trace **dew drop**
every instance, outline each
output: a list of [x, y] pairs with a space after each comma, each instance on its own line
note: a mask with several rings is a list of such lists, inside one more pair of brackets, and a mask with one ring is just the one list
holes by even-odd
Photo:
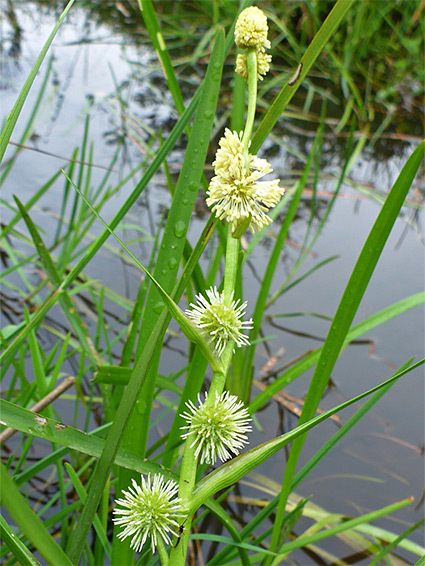
[[158, 314], [161, 312], [164, 306], [164, 303], [162, 301], [158, 301], [153, 307], [153, 311]]
[[182, 202], [183, 205], [186, 206], [187, 206], [189, 201], [187, 200], [189, 199], [183, 199]]
[[198, 184], [196, 182], [192, 181], [188, 184], [188, 186], [189, 190], [194, 191], [196, 191], [198, 188]]
[[209, 110], [208, 110], [204, 112], [204, 117], [205, 119], [209, 119], [212, 118], [213, 114], [213, 111]]
[[162, 276], [166, 276], [167, 274], [167, 270], [165, 269], [164, 268], [161, 272]]
[[170, 269], [175, 269], [177, 266], [178, 262], [176, 258], [172, 258], [168, 261], [168, 265]]
[[139, 400], [139, 398], [136, 402], [136, 409], [138, 414], [142, 414], [146, 412], [146, 402], [143, 400]]
[[174, 227], [174, 233], [177, 238], [180, 238], [184, 236], [186, 230], [186, 226], [185, 222], [181, 221], [177, 221]]

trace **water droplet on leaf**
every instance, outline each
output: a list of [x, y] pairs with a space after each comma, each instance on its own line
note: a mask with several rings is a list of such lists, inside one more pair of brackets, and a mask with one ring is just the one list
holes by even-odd
[[177, 221], [174, 227], [174, 233], [177, 238], [182, 238], [185, 233], [186, 229], [186, 225], [185, 222], [181, 221]]

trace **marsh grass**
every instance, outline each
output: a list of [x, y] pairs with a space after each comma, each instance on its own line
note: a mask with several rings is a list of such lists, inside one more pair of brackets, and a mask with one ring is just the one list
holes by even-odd
[[[1, 409], [4, 424], [24, 434], [18, 448], [1, 464], [2, 503], [11, 521], [2, 520], [4, 564], [37, 564], [34, 552], [49, 564], [158, 563], [147, 548], [138, 556], [110, 530], [111, 497], [129, 486], [131, 478], [158, 473], [177, 481], [181, 473], [181, 415], [187, 401], [195, 402], [209, 364], [215, 374], [224, 368], [185, 319], [177, 305], [184, 294], [188, 303], [210, 286], [221, 283], [220, 268], [225, 256], [227, 233], [211, 214], [198, 241], [192, 247], [186, 238], [198, 190], [208, 187], [206, 161], [215, 119], [224, 62], [232, 46], [236, 6], [205, 2], [196, 6], [215, 23], [185, 62], [204, 61], [201, 83], [192, 88], [191, 102], [186, 107], [168, 45], [173, 24], [184, 20], [183, 3], [165, 4], [159, 23], [154, 2], [141, 1], [145, 28], [158, 54], [179, 119], [157, 149], [148, 143], [146, 159], [118, 184], [111, 184], [111, 174], [121, 149], [120, 144], [96, 187], [92, 182], [93, 152], [89, 138], [90, 110], [87, 115], [80, 149], [74, 149], [69, 166], [58, 172], [24, 203], [18, 194], [13, 202], [4, 202], [15, 215], [2, 229], [2, 246], [10, 264], [2, 275], [3, 285], [21, 299], [23, 306], [2, 332], [2, 377], [7, 385]], [[188, 540], [222, 544], [208, 564], [276, 564], [289, 559], [296, 548], [303, 548], [320, 558], [339, 559], [316, 544], [336, 535], [368, 556], [391, 563], [399, 548], [417, 559], [424, 549], [407, 538], [420, 522], [399, 534], [375, 526], [371, 523], [412, 503], [409, 497], [353, 518], [319, 509], [295, 493], [307, 476], [398, 380], [424, 362], [409, 360], [382, 384], [316, 417], [316, 413], [342, 349], [371, 329], [425, 302], [423, 292], [410, 296], [353, 325], [354, 316], [423, 158], [425, 144], [419, 144], [409, 157], [381, 207], [347, 283], [324, 344], [281, 371], [266, 388], [254, 397], [252, 387], [254, 362], [266, 309], [288, 290], [334, 259], [330, 257], [303, 275], [300, 269], [317, 241], [342, 187], [367, 141], [377, 101], [390, 112], [394, 99], [381, 85], [383, 75], [369, 70], [364, 97], [355, 85], [356, 72], [362, 73], [372, 32], [363, 38], [364, 20], [387, 21], [406, 49], [413, 24], [400, 16], [400, 4], [393, 12], [382, 3], [356, 3], [346, 0], [328, 6], [326, 21], [321, 10], [328, 4], [301, 4], [296, 32], [284, 25], [286, 15], [270, 3], [270, 19], [276, 27], [277, 63], [274, 77], [260, 94], [261, 117], [255, 127], [251, 147], [256, 154], [303, 82], [305, 89], [304, 116], [309, 116], [313, 98], [319, 94], [322, 101], [312, 148], [296, 181], [269, 216], [277, 220], [272, 246], [253, 311], [254, 327], [250, 333], [251, 345], [233, 356], [227, 387], [247, 404], [253, 418], [279, 391], [314, 367], [314, 372], [297, 427], [291, 431], [251, 449], [212, 470], [199, 466], [179, 538], [172, 543], [171, 556], [183, 562]], [[125, 218], [161, 166], [167, 168], [167, 157], [184, 135], [186, 152], [176, 184], [168, 173], [171, 205], [155, 233], [136, 226], [136, 243], [152, 239], [151, 256], [145, 267], [130, 249], [134, 243], [119, 236], [131, 227]], [[328, 105], [333, 99], [307, 77], [317, 63], [316, 72], [330, 74], [334, 88], [340, 81], [347, 108], [335, 127], [338, 132], [348, 123], [345, 158], [320, 224], [313, 223]], [[230, 488], [284, 447], [290, 446], [288, 462], [274, 496], [253, 519], [241, 528], [219, 504]], [[130, 300], [83, 273], [89, 263], [105, 248], [141, 270], [138, 294]], [[273, 292], [277, 268], [307, 185], [313, 187], [309, 219], [301, 250], [287, 279]], [[364, 397], [366, 401], [297, 473], [297, 465], [307, 431]], [[159, 375], [160, 350], [172, 316], [190, 342], [185, 367], [168, 376]], [[34, 208], [61, 175], [63, 184], [60, 213], [53, 239], [35, 220]], [[65, 375], [70, 359], [75, 369], [74, 426], [62, 426], [62, 417], [48, 400]], [[40, 54], [2, 131], [0, 149], [3, 156], [31, 85], [64, 18], [64, 12]], [[28, 492], [33, 481], [52, 465], [58, 480], [42, 508], [34, 512]], [[249, 239], [235, 281], [236, 297], [243, 297], [242, 269], [269, 230], [265, 228]], [[43, 99], [51, 67], [48, 63], [41, 88], [19, 143], [25, 143]], [[133, 179], [136, 183], [110, 221], [102, 218], [110, 200]], [[200, 519], [211, 512], [230, 537], [199, 533]], [[49, 454], [32, 462], [29, 456], [37, 437], [49, 441]], [[237, 103], [226, 113], [234, 127], [243, 127], [244, 106]], [[155, 425], [171, 415], [173, 423], [155, 443], [150, 438]], [[245, 82], [234, 80], [233, 101], [244, 101]], [[182, 26], [175, 43], [192, 46], [190, 29]], [[352, 41], [341, 41], [342, 26], [348, 17], [352, 31]], [[89, 302], [96, 322], [87, 327], [83, 300]], [[279, 47], [283, 33], [293, 49], [292, 58]], [[303, 516], [313, 520], [312, 526], [296, 537]], [[5, 182], [16, 160], [13, 154], [1, 173]], [[301, 60], [302, 66], [295, 87], [287, 83]], [[46, 407], [36, 417], [30, 408], [45, 398]], [[110, 304], [121, 310], [120, 318], [109, 317]], [[390, 123], [390, 118], [371, 138], [374, 143]], [[225, 33], [219, 29], [220, 13], [229, 24]], [[26, 274], [29, 266], [38, 272], [37, 282]], [[207, 248], [211, 256], [206, 270], [202, 257]], [[155, 402], [163, 408], [158, 417], [151, 411]], [[359, 140], [355, 127], [367, 121]], [[41, 338], [47, 332], [52, 339], [51, 347]], [[280, 72], [281, 63], [291, 68], [291, 73]], [[167, 552], [160, 551], [161, 563], [167, 563]], [[109, 238], [114, 236], [120, 247], [111, 246]], [[400, 74], [414, 72], [407, 64]], [[330, 61], [338, 73], [328, 73]], [[328, 68], [323, 70], [322, 51]], [[123, 110], [126, 102], [117, 95]], [[168, 391], [178, 398], [172, 403]]]

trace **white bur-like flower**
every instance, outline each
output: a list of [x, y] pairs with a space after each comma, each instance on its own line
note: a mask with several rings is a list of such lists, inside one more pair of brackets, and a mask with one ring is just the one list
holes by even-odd
[[258, 230], [272, 222], [266, 213], [277, 204], [284, 193], [285, 189], [279, 186], [279, 179], [271, 181], [258, 181], [265, 175], [272, 171], [269, 163], [264, 159], [260, 159], [255, 155], [249, 154], [249, 172], [245, 166], [241, 135], [226, 128], [224, 137], [219, 142], [220, 148], [217, 153], [214, 165], [216, 175], [211, 179], [208, 191], [207, 204], [219, 219], [225, 219], [232, 224], [232, 228], [234, 232], [240, 222], [251, 216], [250, 230], [254, 232], [253, 224]]
[[233, 293], [231, 297], [230, 305], [224, 304], [224, 292], [219, 293], [215, 287], [206, 290], [207, 298], [200, 294], [196, 296], [197, 303], [190, 303], [190, 309], [186, 310], [186, 314], [192, 321], [212, 342], [219, 355], [221, 355], [229, 341], [233, 340], [238, 347], [245, 345], [249, 345], [249, 338], [241, 332], [244, 330], [248, 330], [253, 327], [252, 320], [244, 321], [242, 319], [245, 313], [247, 302], [241, 303], [240, 299], [233, 300]]
[[216, 391], [215, 403], [207, 403], [207, 393], [205, 393], [205, 401], [203, 404], [199, 393], [198, 398], [198, 409], [190, 400], [185, 404], [189, 410], [180, 416], [186, 420], [187, 425], [181, 428], [188, 429], [186, 433], [182, 435], [183, 440], [189, 437], [194, 439], [189, 447], [196, 446], [195, 457], [200, 456], [200, 463], [214, 464], [218, 457], [223, 462], [227, 460], [233, 455], [237, 455], [248, 441], [247, 433], [253, 429], [247, 424], [251, 421], [248, 411], [237, 397], [225, 391], [219, 396]]
[[170, 479], [165, 483], [162, 474], [155, 474], [152, 481], [149, 473], [146, 480], [142, 474], [141, 479], [143, 485], [139, 486], [133, 478], [132, 482], [133, 488], [129, 487], [129, 492], [122, 491], [124, 498], [115, 500], [117, 505], [121, 505], [125, 509], [115, 508], [113, 520], [115, 524], [125, 526], [124, 530], [118, 534], [118, 538], [123, 539], [132, 536], [130, 547], [139, 553], [149, 536], [153, 554], [158, 543], [158, 537], [162, 538], [165, 544], [171, 544], [171, 536], [178, 536], [179, 528], [179, 522], [183, 517], [181, 500], [175, 497], [178, 492], [178, 485]]
[[268, 30], [267, 19], [264, 13], [257, 7], [253, 6], [245, 9], [240, 14], [236, 23], [234, 36], [236, 45], [243, 49], [247, 49], [251, 47], [255, 47], [257, 51], [266, 48], [270, 48], [271, 44], [267, 37]]

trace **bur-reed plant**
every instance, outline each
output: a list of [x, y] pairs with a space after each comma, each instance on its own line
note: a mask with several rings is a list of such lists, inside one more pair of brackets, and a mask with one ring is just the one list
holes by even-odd
[[[20, 399], [14, 396], [12, 386], [2, 406], [3, 423], [30, 436], [24, 454], [35, 436], [51, 441], [52, 453], [22, 472], [20, 459], [13, 477], [8, 473], [13, 460], [1, 466], [2, 503], [23, 536], [18, 539], [7, 521], [0, 522], [6, 547], [21, 564], [37, 564], [34, 548], [48, 564], [154, 564], [185, 565], [190, 538], [220, 542], [224, 545], [208, 564], [278, 564], [287, 559], [293, 550], [344, 533], [348, 540], [359, 540], [359, 532], [374, 537], [361, 539], [367, 553], [390, 560], [395, 545], [420, 556], [422, 549], [407, 539], [410, 530], [399, 537], [381, 529], [378, 536], [370, 522], [412, 503], [409, 498], [355, 518], [325, 514], [317, 524], [317, 529], [289, 541], [289, 535], [300, 517], [310, 508], [308, 500], [291, 501], [291, 496], [306, 476], [399, 378], [423, 364], [409, 359], [389, 380], [318, 416], [314, 416], [336, 361], [346, 344], [375, 326], [423, 302], [423, 294], [412, 296], [352, 327], [353, 319], [383, 248], [424, 155], [424, 143], [415, 148], [388, 195], [364, 245], [331, 324], [325, 344], [282, 373], [271, 386], [251, 400], [254, 355], [274, 273], [310, 171], [319, 162], [323, 128], [319, 129], [304, 172], [293, 188], [285, 190], [278, 179], [270, 179], [270, 164], [256, 154], [289, 101], [354, 2], [338, 0], [300, 61], [295, 75], [285, 84], [255, 130], [258, 80], [267, 81], [270, 62], [267, 18], [259, 7], [244, 5], [226, 39], [222, 28], [216, 32], [205, 78], [186, 110], [151, 0], [139, 0], [142, 15], [162, 63], [170, 90], [181, 117], [130, 195], [109, 223], [102, 218], [102, 186], [90, 193], [90, 176], [81, 167], [75, 183], [72, 166], [64, 172], [66, 201], [75, 188], [69, 229], [59, 225], [54, 247], [61, 245], [59, 257], [54, 257], [29, 212], [33, 204], [50, 187], [50, 181], [26, 205], [16, 196], [16, 216], [3, 232], [3, 238], [20, 219], [25, 223], [35, 254], [25, 258], [16, 257], [14, 271], [33, 261], [44, 271], [52, 291], [43, 299], [42, 288], [31, 286], [37, 307], [34, 313], [25, 312], [22, 324], [7, 328], [2, 337], [4, 368], [13, 367], [17, 376], [22, 374], [22, 357], [29, 351], [34, 368], [34, 385], [27, 384]], [[186, 152], [163, 231], [148, 270], [120, 239], [116, 229], [184, 131], [188, 136]], [[130, 326], [111, 341], [101, 317], [106, 290], [81, 276], [84, 268], [111, 236], [115, 238], [144, 275], [135, 305], [127, 305], [131, 319]], [[64, 360], [72, 352], [79, 352], [80, 362], [76, 383], [82, 403], [87, 401], [81, 389], [83, 375], [94, 368], [107, 423], [91, 434], [59, 422], [48, 401], [41, 415], [26, 408], [31, 400], [52, 396]], [[220, 505], [219, 492], [230, 487], [290, 443], [290, 454], [279, 492], [253, 521], [240, 530]], [[255, 414], [277, 391], [314, 366], [314, 372], [298, 426], [285, 434], [245, 451], [255, 420]], [[213, 164], [214, 174], [209, 183], [202, 178], [220, 90], [221, 70], [233, 37], [240, 51], [234, 65], [243, 82], [235, 81], [235, 96], [239, 101], [247, 83], [247, 108], [243, 131], [225, 128]], [[251, 320], [246, 317], [247, 304], [241, 293], [241, 268], [271, 222], [283, 211], [283, 217]], [[60, 491], [61, 511], [42, 523], [18, 488], [52, 463], [56, 464]], [[161, 344], [172, 316], [191, 345], [183, 390], [158, 375]], [[370, 394], [366, 402], [297, 474], [296, 465], [308, 430]], [[148, 444], [156, 388], [169, 388], [180, 396], [169, 433], [153, 447]], [[44, 354], [37, 340], [37, 331], [55, 302], [59, 302], [71, 328], [48, 356]], [[188, 245], [186, 237], [198, 189], [207, 183], [206, 202], [212, 212], [194, 249]], [[214, 231], [218, 232], [224, 251], [224, 278], [219, 282], [216, 269], [206, 277], [200, 268], [200, 258]], [[99, 315], [95, 337], [91, 337], [75, 304], [74, 294], [89, 286]], [[0, 141], [3, 154], [31, 84], [54, 35], [61, 17], [10, 115]], [[217, 517], [231, 538], [190, 533], [201, 506]], [[104, 231], [87, 247], [76, 251], [94, 220], [103, 223]], [[125, 340], [120, 365], [113, 365], [107, 353], [119, 339]], [[90, 457], [65, 466], [70, 482], [66, 481], [61, 459], [71, 450]], [[72, 485], [79, 498], [69, 507], [64, 496], [67, 485]], [[254, 234], [244, 255], [240, 250], [240, 240], [248, 229]], [[346, 164], [335, 189], [336, 195], [350, 167], [351, 145]], [[258, 535], [255, 531], [274, 513], [273, 527]], [[48, 528], [61, 523], [60, 543], [56, 542]], [[185, 311], [178, 304], [184, 291], [191, 299]], [[204, 378], [208, 363], [212, 371], [212, 381], [205, 389]], [[100, 336], [106, 336], [107, 351], [99, 351]], [[81, 161], [86, 157], [87, 138], [83, 139]], [[112, 540], [108, 537], [111, 514], [114, 522]], [[79, 479], [90, 469], [86, 484]], [[239, 123], [245, 108], [237, 109]], [[148, 458], [155, 448], [160, 457]], [[378, 544], [377, 539], [389, 543], [387, 547]]]

